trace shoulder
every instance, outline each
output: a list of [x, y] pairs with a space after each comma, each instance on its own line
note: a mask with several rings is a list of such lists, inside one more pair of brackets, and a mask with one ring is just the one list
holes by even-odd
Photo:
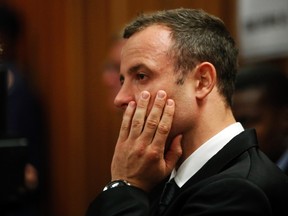
[[[287, 212], [288, 194], [288, 182], [284, 178], [280, 185], [278, 181], [275, 181], [265, 180], [260, 183], [247, 178], [221, 173], [221, 174], [208, 178], [188, 187], [181, 189], [182, 193], [179, 194], [178, 201], [185, 202], [185, 209], [190, 211], [195, 210], [201, 212], [209, 211], [211, 214], [217, 212], [221, 215], [231, 213], [232, 216], [236, 212], [243, 215], [277, 215], [277, 212]], [[261, 178], [261, 173], [259, 173], [259, 178]]]
[[192, 211], [201, 215], [205, 213], [214, 214], [224, 215], [228, 214], [235, 215], [249, 215], [252, 213], [256, 215], [271, 215], [272, 209], [269, 199], [261, 188], [246, 179], [242, 179], [230, 177], [224, 178], [211, 178], [210, 181], [203, 181], [193, 187], [186, 188], [178, 198], [178, 201], [185, 202], [183, 211]]

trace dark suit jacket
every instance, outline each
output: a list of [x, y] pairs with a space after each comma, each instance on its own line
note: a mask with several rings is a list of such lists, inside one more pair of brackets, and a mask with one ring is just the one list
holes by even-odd
[[[258, 149], [255, 130], [246, 130], [235, 137], [222, 149], [213, 157], [187, 182], [183, 186], [179, 191], [163, 214], [167, 216], [188, 215], [194, 216], [205, 215], [227, 215], [232, 216], [239, 215], [243, 216], [252, 215], [288, 215], [288, 177]], [[87, 212], [87, 216], [110, 216], [115, 215], [124, 216], [132, 216], [157, 215], [157, 206], [160, 194], [158, 190], [161, 186], [157, 187], [149, 195], [141, 190], [134, 187], [124, 186], [102, 192], [91, 204]]]

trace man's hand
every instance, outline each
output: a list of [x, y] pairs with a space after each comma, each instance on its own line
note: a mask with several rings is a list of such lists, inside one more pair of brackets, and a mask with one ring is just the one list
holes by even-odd
[[143, 91], [136, 107], [136, 103], [133, 101], [130, 102], [124, 114], [118, 140], [116, 145], [111, 167], [112, 180], [121, 179], [127, 180], [132, 185], [149, 192], [154, 186], [169, 175], [180, 157], [182, 153], [181, 144], [181, 135], [177, 136], [172, 142], [171, 146], [164, 153], [166, 141], [171, 128], [175, 107], [175, 102], [171, 99], [167, 100], [167, 96], [165, 92], [160, 90], [156, 97], [152, 108], [146, 120], [146, 118], [150, 95], [148, 91]]

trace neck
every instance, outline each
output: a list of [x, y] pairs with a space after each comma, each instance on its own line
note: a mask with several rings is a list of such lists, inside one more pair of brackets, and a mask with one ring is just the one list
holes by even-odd
[[199, 127], [195, 127], [183, 135], [182, 141], [182, 145], [183, 153], [178, 165], [182, 164], [184, 160], [185, 160], [196, 150], [208, 140], [230, 125], [236, 122], [231, 110], [231, 108], [225, 105], [223, 101], [216, 101], [213, 103], [209, 103], [211, 104], [210, 108], [208, 105], [198, 107], [199, 109], [198, 115], [195, 124]]

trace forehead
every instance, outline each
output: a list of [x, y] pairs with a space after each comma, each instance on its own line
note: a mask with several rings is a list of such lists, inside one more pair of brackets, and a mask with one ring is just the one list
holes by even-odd
[[121, 63], [125, 65], [128, 64], [137, 64], [137, 61], [141, 61], [141, 64], [143, 60], [150, 61], [154, 61], [161, 60], [168, 57], [169, 51], [171, 44], [171, 40], [170, 31], [167, 27], [159, 25], [152, 25], [139, 32], [136, 33], [129, 38], [126, 42], [122, 50], [121, 59]]

